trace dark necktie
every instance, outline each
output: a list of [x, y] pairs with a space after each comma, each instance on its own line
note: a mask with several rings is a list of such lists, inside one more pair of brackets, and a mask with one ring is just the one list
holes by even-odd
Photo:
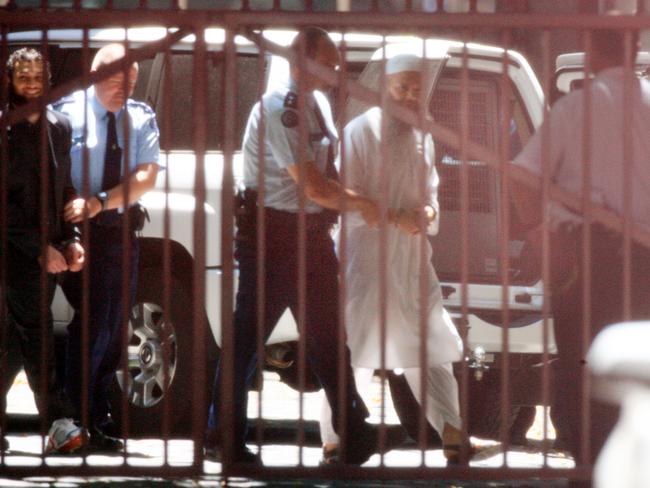
[[102, 184], [102, 190], [108, 190], [114, 187], [120, 183], [120, 175], [122, 150], [119, 146], [117, 136], [115, 115], [111, 112], [107, 112], [108, 123], [107, 128], [106, 151], [104, 161], [104, 168]]

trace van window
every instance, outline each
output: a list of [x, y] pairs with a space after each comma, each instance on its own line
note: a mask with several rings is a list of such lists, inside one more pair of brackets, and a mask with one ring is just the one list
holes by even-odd
[[[223, 53], [208, 53], [207, 72], [207, 91], [205, 100], [207, 104], [207, 129], [206, 142], [208, 150], [222, 150], [224, 139], [224, 123], [234, 123], [236, 147], [240, 148], [248, 116], [253, 105], [259, 98], [258, 92], [259, 86], [258, 57], [248, 55], [239, 55], [237, 59], [235, 114], [233, 118], [224, 113], [224, 60]], [[170, 101], [172, 105], [171, 112], [173, 119], [170, 123], [173, 128], [165, 150], [192, 150], [194, 142], [195, 125], [193, 115], [197, 97], [194, 80], [194, 57], [192, 53], [181, 52], [172, 54]], [[161, 79], [161, 88], [155, 99], [155, 107], [160, 127], [163, 127], [163, 109], [165, 86]]]
[[[472, 282], [499, 283], [501, 274], [500, 265], [500, 230], [504, 213], [501, 207], [501, 181], [498, 173], [481, 161], [469, 160], [468, 166], [469, 220], [469, 275]], [[432, 240], [435, 267], [440, 279], [454, 281], [459, 279], [461, 251], [461, 156], [459, 150], [436, 142], [437, 169], [440, 177], [439, 198], [441, 210], [440, 231]], [[469, 87], [469, 140], [498, 152], [502, 115], [500, 75], [482, 75], [478, 77], [470, 72]], [[431, 101], [430, 111], [435, 120], [446, 127], [460, 133], [461, 127], [461, 82], [459, 70], [449, 69], [443, 72]], [[532, 129], [524, 108], [516, 94], [512, 94], [507, 101], [510, 108], [509, 133], [509, 158], [516, 156], [530, 136]], [[523, 243], [512, 235], [509, 245], [511, 278], [515, 281], [520, 278], [524, 280], [520, 267]]]

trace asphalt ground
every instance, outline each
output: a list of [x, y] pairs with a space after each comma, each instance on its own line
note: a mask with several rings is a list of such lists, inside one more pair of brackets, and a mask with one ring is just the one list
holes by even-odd
[[[84, 460], [90, 466], [98, 466], [110, 471], [115, 470], [115, 475], [97, 477], [43, 476], [42, 463], [54, 466], [77, 466], [84, 462], [83, 457], [72, 455], [40, 457], [44, 438], [33, 433], [36, 411], [31, 393], [23, 377], [19, 377], [8, 398], [8, 413], [27, 415], [22, 422], [12, 422], [19, 428], [6, 432], [10, 448], [0, 466], [0, 487], [108, 487], [247, 487], [321, 487], [398, 488], [407, 487], [484, 488], [539, 488], [543, 487], [558, 488], [567, 486], [566, 480], [468, 481], [438, 480], [359, 480], [295, 479], [283, 481], [269, 481], [245, 478], [222, 478], [220, 463], [203, 461], [203, 474], [195, 478], [166, 479], [153, 477], [120, 477], [120, 467], [125, 462], [129, 465], [155, 469], [159, 466], [191, 466], [193, 459], [193, 443], [189, 440], [170, 440], [165, 451], [164, 441], [157, 439], [128, 439], [127, 444], [127, 456], [90, 454]], [[290, 442], [295, 436], [294, 420], [298, 415], [298, 394], [269, 375], [265, 379], [262, 397], [262, 415], [268, 428], [264, 436], [270, 441], [262, 446], [262, 457], [265, 467], [290, 467], [299, 465], [300, 450]], [[543, 436], [538, 421], [528, 434], [532, 444], [527, 447], [512, 447], [505, 456], [499, 446], [493, 446], [474, 458], [469, 464], [473, 467], [499, 468], [503, 466], [505, 461], [509, 467], [534, 468], [543, 466], [544, 456], [537, 446]], [[304, 398], [304, 407], [307, 444], [302, 450], [302, 465], [317, 468], [322, 452], [318, 446], [318, 429], [316, 421], [320, 411], [320, 394], [307, 394]], [[383, 456], [386, 467], [419, 467], [422, 462], [422, 454], [412, 442]], [[378, 380], [364, 397], [371, 411], [371, 420], [378, 420], [381, 409], [381, 389]], [[445, 459], [440, 448], [425, 451], [424, 465], [428, 467], [445, 467]], [[548, 466], [558, 468], [558, 478], [563, 468], [573, 468], [573, 461], [559, 453], [552, 453], [546, 459]], [[34, 467], [33, 475], [18, 479], [3, 477], [3, 467]], [[386, 423], [398, 423], [389, 395], [386, 400]], [[253, 391], [250, 398], [249, 417], [257, 417], [259, 394]], [[380, 456], [374, 455], [365, 466], [379, 466]]]

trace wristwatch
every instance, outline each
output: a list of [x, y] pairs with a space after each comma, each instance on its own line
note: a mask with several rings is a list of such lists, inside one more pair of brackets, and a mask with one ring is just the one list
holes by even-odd
[[108, 193], [105, 191], [99, 191], [95, 196], [100, 203], [101, 205], [102, 211], [107, 209], [108, 201]]

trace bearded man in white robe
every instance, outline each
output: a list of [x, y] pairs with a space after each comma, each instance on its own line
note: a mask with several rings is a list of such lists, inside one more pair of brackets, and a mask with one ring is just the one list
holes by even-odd
[[[443, 307], [441, 288], [431, 261], [432, 250], [426, 236], [436, 234], [439, 226], [438, 177], [434, 163], [434, 145], [431, 136], [374, 107], [352, 120], [345, 128], [341, 159], [344, 166], [345, 186], [376, 201], [386, 202], [388, 224], [382, 229], [369, 227], [357, 213], [349, 213], [343, 226], [346, 236], [339, 235], [337, 250], [342, 264], [346, 290], [346, 327], [357, 384], [360, 390], [369, 384], [375, 369], [403, 369], [406, 380], [418, 403], [422, 404], [420, 367], [425, 367], [426, 419], [441, 437], [446, 458], [456, 461], [462, 441], [457, 382], [453, 374], [451, 363], [462, 358], [462, 342], [450, 317]], [[419, 110], [423, 60], [416, 55], [400, 54], [386, 61], [386, 90], [394, 103], [414, 111]], [[321, 418], [321, 435], [323, 442], [323, 464], [336, 462], [338, 439], [332, 427], [329, 406], [324, 401]], [[426, 364], [421, 364], [421, 341], [426, 343]], [[382, 343], [382, 328], [385, 328], [385, 343]], [[423, 331], [421, 326], [423, 317], [427, 323]]]

